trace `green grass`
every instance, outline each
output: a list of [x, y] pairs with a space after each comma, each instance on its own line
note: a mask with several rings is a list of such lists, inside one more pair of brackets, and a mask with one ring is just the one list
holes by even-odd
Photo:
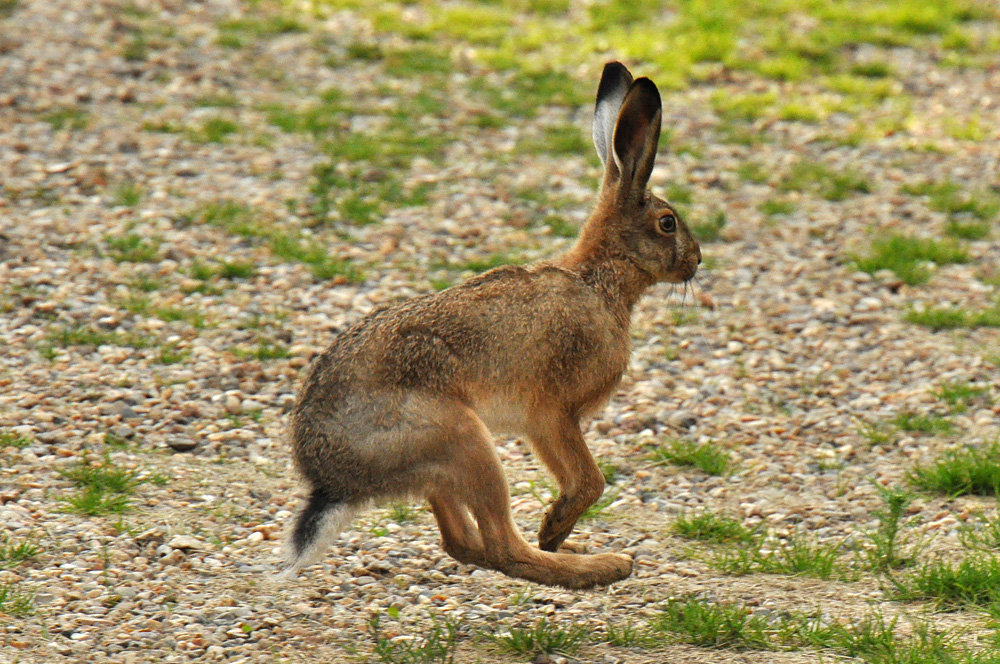
[[949, 222], [946, 228], [946, 234], [957, 239], [963, 239], [973, 241], [983, 239], [989, 236], [991, 231], [991, 223], [987, 221], [982, 221], [962, 222], [953, 220]]
[[913, 486], [922, 490], [953, 496], [965, 495], [1000, 496], [1000, 440], [981, 447], [964, 447], [946, 451], [931, 463], [917, 465], [908, 472], [907, 481]]
[[262, 237], [267, 233], [258, 220], [259, 214], [255, 209], [235, 201], [223, 199], [205, 204], [188, 215], [192, 218], [199, 220], [204, 223], [221, 228], [229, 233], [243, 237], [250, 238]]
[[770, 538], [762, 533], [754, 533], [749, 539], [726, 544], [709, 551], [706, 561], [713, 568], [725, 574], [740, 576], [757, 573], [803, 576], [822, 579], [849, 579], [854, 577], [842, 560], [842, 544], [819, 542], [805, 532], [798, 532], [785, 539]]
[[234, 121], [220, 117], [213, 117], [207, 119], [196, 129], [189, 132], [189, 136], [192, 141], [200, 143], [220, 143], [226, 141], [228, 137], [239, 132], [240, 128], [239, 124]]
[[773, 648], [772, 631], [764, 617], [753, 615], [746, 607], [730, 603], [712, 603], [692, 597], [668, 600], [660, 612], [649, 623], [651, 630], [657, 633], [669, 635], [677, 642], [686, 643], [703, 648], [722, 648], [742, 650], [769, 650]]
[[[380, 623], [380, 617], [377, 615], [368, 622], [368, 633], [374, 643], [372, 653], [376, 660], [385, 664], [454, 664], [455, 656], [461, 622], [452, 618], [439, 619], [432, 616], [430, 628], [424, 636], [412, 639], [399, 639], [389, 638], [383, 635]], [[397, 609], [391, 607], [387, 612], [393, 617], [398, 617], [399, 613]]]
[[871, 61], [860, 62], [851, 66], [850, 71], [852, 74], [868, 78], [880, 79], [893, 77], [895, 73], [894, 69], [891, 64], [883, 61], [869, 60]]
[[64, 107], [48, 112], [42, 118], [55, 130], [69, 129], [70, 130], [80, 130], [84, 129], [88, 126], [90, 118], [89, 113], [80, 108], [72, 107]]
[[87, 346], [97, 347], [107, 345], [129, 347], [140, 349], [149, 347], [153, 343], [148, 337], [136, 332], [126, 332], [118, 331], [112, 332], [97, 330], [85, 325], [60, 327], [50, 333], [47, 340], [50, 345], [56, 347]]
[[779, 184], [779, 188], [785, 191], [815, 192], [828, 201], [841, 201], [856, 193], [870, 193], [871, 189], [868, 183], [868, 179], [859, 174], [834, 169], [817, 162], [812, 162], [803, 160], [796, 163], [785, 177]]
[[29, 446], [33, 441], [29, 437], [6, 430], [0, 430], [0, 449], [5, 448], [23, 449]]
[[884, 269], [890, 270], [906, 284], [917, 285], [928, 281], [931, 274], [925, 263], [933, 263], [937, 265], [969, 262], [969, 255], [964, 248], [951, 241], [940, 241], [932, 239], [922, 239], [899, 234], [890, 234], [874, 239], [868, 256], [856, 256], [852, 257], [858, 269], [871, 274]]
[[592, 150], [589, 140], [585, 139], [583, 132], [575, 125], [558, 125], [545, 127], [540, 134], [530, 134], [522, 138], [515, 146], [515, 154], [550, 155], [554, 157], [569, 155], [585, 155], [589, 157]]
[[757, 162], [744, 162], [738, 167], [737, 172], [740, 178], [751, 183], [760, 184], [766, 183], [770, 178], [770, 172], [765, 166]]
[[105, 455], [103, 461], [96, 465], [90, 463], [86, 456], [79, 463], [59, 471], [60, 476], [73, 482], [79, 490], [74, 494], [60, 499], [65, 505], [64, 510], [88, 516], [99, 516], [113, 513], [120, 514], [130, 508], [130, 495], [136, 487], [152, 479], [141, 475], [141, 471], [135, 469], [129, 470], [116, 467], [109, 455]]
[[915, 499], [915, 494], [900, 487], [886, 487], [876, 482], [872, 482], [883, 505], [871, 513], [878, 523], [875, 528], [863, 532], [866, 546], [860, 551], [868, 569], [876, 573], [889, 571], [913, 565], [925, 548], [926, 540], [915, 533], [914, 528], [917, 522], [917, 516], [907, 516], [908, 509]]
[[770, 112], [771, 108], [777, 101], [777, 95], [771, 92], [761, 93], [738, 94], [725, 91], [717, 91], [711, 98], [713, 108], [718, 115], [725, 120], [739, 122], [751, 122], [762, 118]]
[[9, 534], [4, 536], [4, 541], [0, 548], [0, 569], [10, 569], [18, 566], [23, 562], [36, 556], [42, 552], [36, 541], [30, 538], [17, 542], [16, 543]]
[[954, 431], [954, 424], [946, 416], [934, 414], [920, 414], [908, 411], [903, 411], [893, 418], [892, 424], [902, 431], [920, 433], [947, 435]]
[[126, 61], [135, 62], [143, 62], [147, 60], [149, 56], [149, 46], [145, 34], [140, 31], [133, 31], [128, 38], [122, 47], [121, 54]]
[[140, 203], [142, 196], [142, 188], [132, 181], [124, 181], [117, 186], [114, 192], [114, 200], [116, 205], [127, 207], [135, 207]]
[[991, 518], [981, 511], [974, 513], [974, 518], [959, 526], [959, 537], [963, 546], [968, 549], [1000, 552], [1000, 513], [994, 512]]
[[6, 615], [16, 618], [23, 618], [31, 615], [34, 611], [34, 594], [21, 590], [17, 581], [7, 581], [0, 584], [0, 616]]
[[605, 511], [618, 497], [620, 492], [614, 488], [610, 488], [605, 490], [601, 497], [586, 509], [579, 518], [580, 521], [586, 521], [598, 518], [603, 515]]
[[166, 322], [185, 322], [197, 329], [201, 329], [205, 327], [205, 318], [198, 310], [179, 307], [164, 306], [152, 308], [151, 313], [160, 319]]
[[779, 198], [769, 198], [762, 202], [757, 208], [768, 217], [779, 215], [786, 215], [792, 213], [796, 208], [795, 204], [790, 200]]
[[732, 517], [707, 510], [679, 515], [671, 526], [672, 534], [687, 539], [716, 543], [739, 542], [744, 543], [753, 541], [757, 535], [756, 531], [748, 528], [740, 521]]
[[564, 218], [554, 214], [550, 214], [542, 220], [542, 224], [550, 229], [550, 234], [555, 237], [568, 238], [574, 238], [579, 234], [579, 229], [573, 224], [565, 220]]
[[989, 396], [989, 388], [985, 386], [975, 386], [967, 381], [952, 381], [942, 383], [937, 390], [932, 390], [932, 394], [946, 402], [953, 413], [963, 413], [973, 404], [978, 403], [988, 404], [993, 402]]
[[965, 214], [981, 220], [987, 221], [993, 219], [1000, 210], [1000, 205], [995, 196], [983, 193], [978, 198], [953, 181], [942, 181], [940, 182], [925, 182], [917, 184], [904, 186], [901, 190], [905, 193], [916, 196], [927, 196], [930, 208], [952, 216]]
[[510, 627], [503, 629], [500, 625], [491, 633], [486, 634], [487, 638], [503, 652], [524, 656], [558, 653], [573, 654], [591, 638], [591, 630], [585, 626], [575, 625], [565, 627], [543, 617], [529, 627]]
[[1000, 612], [1000, 557], [982, 552], [970, 552], [964, 559], [957, 561], [935, 558], [925, 563], [911, 574], [900, 580], [894, 598], [905, 601], [923, 600], [932, 602], [941, 608], [951, 610], [978, 608]]
[[912, 309], [904, 315], [904, 320], [916, 324], [930, 328], [935, 331], [963, 328], [992, 327], [1000, 327], [1000, 301], [992, 307], [978, 311], [974, 311], [959, 307], [928, 307], [922, 310]]
[[729, 454], [725, 450], [710, 442], [701, 444], [691, 441], [677, 439], [668, 441], [665, 445], [655, 448], [650, 454], [650, 459], [658, 464], [668, 464], [680, 466], [693, 466], [710, 475], [723, 475], [728, 473], [732, 465]]
[[722, 229], [727, 225], [727, 219], [725, 213], [721, 210], [714, 213], [708, 221], [699, 223], [691, 223], [689, 228], [699, 242], [708, 243], [715, 242], [719, 240]]
[[416, 518], [416, 511], [413, 506], [407, 503], [394, 503], [389, 507], [388, 517], [393, 521], [400, 524], [414, 521]]
[[277, 359], [283, 359], [290, 356], [290, 352], [286, 346], [280, 343], [266, 340], [261, 340], [253, 349], [249, 350], [238, 348], [232, 348], [231, 351], [236, 356], [247, 359], [255, 359], [261, 361], [267, 361]]
[[119, 236], [107, 235], [104, 239], [109, 249], [109, 253], [116, 262], [130, 262], [134, 263], [149, 262], [157, 262], [160, 242], [154, 238], [148, 238], [138, 233], [130, 232]]
[[890, 442], [895, 431], [895, 427], [892, 424], [884, 422], [872, 422], [861, 419], [857, 419], [856, 424], [858, 434], [872, 447], [886, 444]]

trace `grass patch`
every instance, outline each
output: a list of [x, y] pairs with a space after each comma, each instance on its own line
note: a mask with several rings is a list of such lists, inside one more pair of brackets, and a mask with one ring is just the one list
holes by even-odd
[[[380, 618], [377, 614], [369, 621], [368, 632], [374, 643], [372, 655], [385, 664], [452, 664], [455, 660], [455, 654], [461, 621], [450, 618], [446, 618], [442, 621], [432, 616], [430, 630], [420, 638], [407, 639], [389, 638], [383, 636], [380, 624]], [[397, 609], [391, 607], [388, 611], [391, 617], [398, 617], [399, 613]]]
[[981, 194], [979, 198], [956, 183], [951, 181], [927, 182], [901, 187], [903, 192], [915, 196], [927, 196], [930, 208], [952, 216], [964, 214], [982, 220], [989, 220], [995, 217], [1000, 209], [1000, 203], [992, 196], [988, 194]]
[[937, 559], [929, 561], [905, 578], [898, 582], [895, 598], [906, 601], [921, 600], [932, 601], [943, 609], [954, 610], [966, 608], [991, 608], [995, 611], [1000, 611], [1000, 557], [975, 551], [959, 562]]
[[1000, 440], [983, 447], [966, 447], [946, 451], [933, 462], [916, 466], [907, 473], [907, 481], [913, 486], [922, 490], [953, 496], [970, 494], [985, 496], [1000, 496]]
[[700, 242], [708, 243], [718, 241], [722, 230], [727, 225], [727, 219], [725, 213], [720, 210], [715, 212], [707, 222], [695, 223], [691, 224], [690, 228], [696, 239]]
[[772, 217], [778, 215], [786, 215], [792, 213], [796, 208], [795, 204], [790, 200], [778, 198], [770, 198], [762, 202], [757, 209], [767, 216]]
[[872, 422], [861, 419], [857, 419], [856, 424], [858, 435], [867, 442], [870, 447], [884, 445], [890, 442], [893, 436], [895, 429], [891, 424], [883, 422]]
[[142, 188], [132, 181], [126, 181], [119, 184], [114, 191], [114, 201], [116, 205], [127, 207], [135, 207], [140, 203], [142, 196]]
[[189, 136], [192, 141], [200, 143], [220, 143], [225, 141], [231, 135], [240, 132], [240, 127], [235, 121], [220, 117], [213, 117], [205, 120], [200, 127], [189, 132]]
[[746, 607], [730, 603], [712, 603], [691, 596], [683, 599], [670, 599], [660, 613], [649, 622], [652, 632], [671, 635], [676, 641], [704, 648], [753, 649], [772, 650], [771, 630], [763, 617], [753, 615]]
[[34, 594], [21, 590], [18, 583], [14, 581], [0, 583], [0, 615], [7, 615], [16, 618], [22, 618], [31, 615], [34, 611]]
[[257, 213], [253, 208], [231, 200], [219, 200], [207, 204], [186, 216], [192, 219], [198, 219], [202, 222], [222, 229], [229, 233], [247, 238], [255, 238], [265, 236], [267, 231], [257, 222]]
[[993, 551], [1000, 552], [1000, 513], [996, 512], [990, 517], [981, 512], [976, 512], [975, 518], [959, 526], [959, 538], [963, 546], [968, 549]]
[[815, 192], [828, 201], [840, 201], [856, 193], [870, 193], [871, 189], [867, 179], [860, 174], [832, 169], [818, 162], [798, 161], [778, 186], [785, 191]]
[[707, 561], [710, 566], [726, 574], [741, 576], [756, 573], [778, 574], [796, 576], [805, 576], [823, 579], [848, 579], [852, 577], [842, 562], [842, 543], [829, 544], [816, 541], [806, 533], [799, 532], [783, 540], [768, 537], [761, 533], [755, 533], [750, 539], [718, 548], [709, 553]]
[[566, 155], [589, 155], [591, 149], [581, 130], [576, 125], [557, 125], [545, 127], [540, 134], [526, 136], [519, 141], [515, 147], [515, 153], [522, 154], [561, 156]]
[[859, 270], [872, 274], [880, 270], [887, 269], [895, 273], [897, 277], [905, 283], [912, 285], [922, 284], [929, 280], [931, 273], [926, 264], [931, 263], [938, 265], [968, 262], [969, 258], [967, 251], [952, 241], [940, 241], [932, 239], [922, 239], [899, 234], [892, 234], [874, 239], [868, 256], [854, 256], [853, 260]]
[[248, 350], [237, 348], [232, 348], [231, 352], [238, 357], [245, 359], [255, 359], [259, 361], [266, 361], [290, 357], [291, 353], [286, 346], [280, 343], [267, 340], [260, 340], [254, 349]]
[[576, 625], [564, 628], [543, 617], [530, 627], [510, 627], [503, 631], [499, 628], [485, 636], [503, 652], [525, 656], [558, 653], [571, 655], [590, 639], [591, 631], [586, 626]]
[[744, 543], [753, 541], [757, 535], [757, 531], [748, 528], [735, 518], [707, 510], [678, 516], [671, 526], [672, 534], [687, 539], [716, 543], [724, 543], [739, 542]]
[[10, 535], [5, 535], [4, 542], [0, 547], [0, 569], [8, 569], [16, 567], [25, 561], [37, 556], [41, 550], [36, 541], [30, 538], [15, 543]]
[[555, 237], [568, 238], [575, 238], [578, 234], [579, 230], [577, 226], [567, 221], [562, 217], [558, 215], [550, 214], [543, 219], [542, 224], [550, 229], [550, 234]]
[[669, 464], [679, 466], [693, 466], [710, 475], [723, 475], [729, 472], [732, 464], [728, 452], [711, 442], [700, 444], [686, 440], [675, 439], [668, 441], [665, 445], [657, 447], [650, 453], [650, 459], [658, 465]]
[[205, 327], [205, 320], [203, 315], [195, 309], [189, 309], [177, 307], [164, 306], [166, 307], [156, 307], [151, 310], [151, 313], [160, 319], [166, 322], [184, 322], [188, 323], [197, 329], [201, 329]]
[[60, 476], [73, 482], [78, 488], [77, 494], [60, 499], [65, 503], [65, 510], [89, 516], [98, 516], [113, 513], [121, 514], [129, 508], [130, 504], [129, 496], [137, 486], [151, 480], [149, 477], [141, 477], [141, 472], [137, 469], [128, 470], [116, 467], [107, 453], [102, 462], [96, 465], [90, 463], [86, 456], [78, 464], [59, 471]]
[[711, 102], [714, 110], [722, 118], [731, 122], [751, 122], [759, 119], [768, 114], [778, 99], [777, 94], [770, 92], [764, 93], [736, 94], [726, 91], [719, 91], [712, 95]]
[[1000, 303], [990, 308], [979, 311], [972, 311], [958, 307], [928, 307], [922, 310], [911, 310], [905, 314], [904, 320], [916, 324], [930, 328], [935, 331], [963, 328], [990, 327], [1000, 327]]
[[45, 114], [42, 118], [55, 130], [69, 129], [74, 131], [85, 129], [89, 123], [89, 114], [85, 111], [79, 108], [71, 107], [66, 107], [57, 109]]
[[121, 54], [122, 58], [130, 62], [143, 62], [147, 60], [149, 56], [149, 46], [145, 34], [140, 31], [133, 31], [128, 38], [122, 47]]
[[28, 437], [6, 430], [2, 430], [0, 433], [0, 448], [7, 448], [24, 449], [33, 443], [32, 439]]
[[943, 415], [929, 414], [924, 415], [908, 411], [902, 411], [892, 421], [893, 425], [902, 431], [920, 433], [948, 435], [954, 431], [954, 424]]
[[580, 516], [580, 521], [585, 521], [595, 519], [601, 516], [608, 507], [617, 499], [620, 492], [613, 488], [604, 491], [601, 497], [586, 509]]
[[987, 404], [992, 403], [987, 386], [975, 386], [967, 381], [952, 381], [941, 384], [937, 390], [932, 390], [932, 394], [948, 403], [952, 413], [963, 413], [973, 404], [977, 402]]
[[88, 346], [97, 347], [106, 345], [128, 347], [140, 349], [149, 347], [152, 343], [150, 339], [138, 333], [130, 333], [117, 331], [109, 332], [97, 330], [85, 325], [63, 327], [50, 333], [48, 337], [48, 343], [52, 346], [64, 347], [79, 346]]
[[882, 502], [882, 507], [871, 512], [878, 522], [877, 527], [864, 533], [868, 546], [860, 552], [869, 569], [875, 572], [886, 572], [914, 564], [927, 543], [924, 539], [914, 535], [912, 529], [916, 522], [916, 517], [905, 517], [906, 513], [916, 496], [911, 492], [899, 487], [886, 487], [872, 481]]
[[117, 236], [106, 235], [104, 239], [109, 249], [109, 253], [114, 260], [119, 263], [126, 262], [138, 263], [147, 262], [156, 262], [158, 257], [159, 243], [157, 239], [148, 238], [134, 232], [130, 232], [123, 235]]

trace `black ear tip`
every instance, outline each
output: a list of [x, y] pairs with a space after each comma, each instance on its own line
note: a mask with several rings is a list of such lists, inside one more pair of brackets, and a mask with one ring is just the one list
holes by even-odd
[[612, 74], [617, 74], [622, 73], [629, 74], [627, 69], [620, 61], [612, 61], [605, 64], [602, 74], [602, 78]]
[[604, 67], [598, 91], [598, 100], [604, 99], [616, 91], [623, 97], [633, 82], [632, 76], [626, 67], [619, 62], [614, 61], [606, 64]]
[[629, 90], [628, 96], [632, 96], [641, 97], [646, 103], [659, 109], [662, 105], [661, 98], [657, 87], [650, 78], [643, 77], [634, 81]]

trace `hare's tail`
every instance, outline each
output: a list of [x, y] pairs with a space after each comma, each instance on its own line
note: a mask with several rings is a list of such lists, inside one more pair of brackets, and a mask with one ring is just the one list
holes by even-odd
[[286, 560], [282, 573], [286, 578], [294, 577], [299, 569], [313, 564], [319, 560], [324, 552], [359, 510], [360, 506], [334, 498], [321, 489], [314, 489], [304, 510], [298, 515], [292, 532], [286, 541]]

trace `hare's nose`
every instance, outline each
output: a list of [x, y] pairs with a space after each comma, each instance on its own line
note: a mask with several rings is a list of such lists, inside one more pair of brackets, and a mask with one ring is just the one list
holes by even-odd
[[699, 266], [702, 262], [702, 255], [700, 250], [700, 246], [699, 245], [696, 249], [697, 257], [697, 262]]

